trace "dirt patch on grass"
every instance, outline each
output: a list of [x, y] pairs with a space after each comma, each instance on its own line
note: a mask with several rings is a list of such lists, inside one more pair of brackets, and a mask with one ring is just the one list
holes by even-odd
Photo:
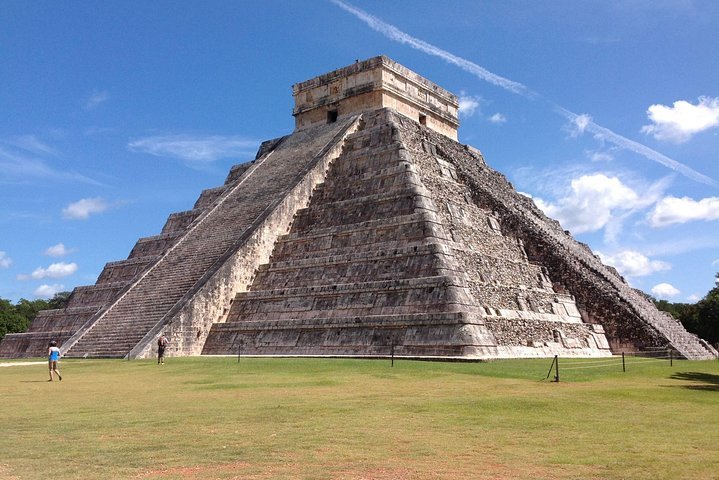
[[0, 367], [9, 367], [22, 366], [43, 365], [47, 364], [47, 362], [0, 362]]
[[534, 466], [514, 466], [498, 463], [481, 463], [470, 468], [454, 467], [439, 462], [435, 465], [419, 469], [403, 467], [373, 467], [322, 465], [311, 466], [294, 463], [286, 463], [271, 465], [250, 464], [245, 461], [213, 465], [178, 467], [154, 469], [137, 475], [135, 479], [152, 480], [172, 479], [195, 480], [220, 479], [231, 480], [256, 480], [314, 478], [333, 480], [430, 480], [434, 479], [471, 480], [535, 479], [556, 480], [575, 478], [602, 478], [594, 471], [581, 467], [558, 466], [554, 468]]
[[19, 480], [20, 477], [15, 476], [10, 473], [10, 470], [8, 465], [4, 464], [0, 464], [0, 478], [2, 478], [8, 480]]

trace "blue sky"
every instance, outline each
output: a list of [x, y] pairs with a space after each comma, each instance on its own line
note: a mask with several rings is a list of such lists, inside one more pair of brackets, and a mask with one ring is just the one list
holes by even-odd
[[8, 1], [0, 12], [0, 298], [47, 298], [55, 292], [94, 283], [105, 262], [125, 259], [138, 237], [158, 234], [169, 213], [190, 209], [202, 189], [220, 185], [232, 165], [252, 159], [260, 142], [293, 131], [291, 84], [382, 53], [461, 96], [460, 141], [481, 149], [489, 165], [505, 174], [517, 190], [533, 197], [541, 208], [623, 273], [632, 286], [673, 301], [696, 301], [714, 286], [714, 274], [719, 271], [719, 98], [719, 2], [682, 0], [385, 2], [336, 0], [239, 2], [211, 1], [96, 2]]

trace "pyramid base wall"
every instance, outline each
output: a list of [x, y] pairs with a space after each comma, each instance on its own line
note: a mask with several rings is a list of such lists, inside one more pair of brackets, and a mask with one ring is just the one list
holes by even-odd
[[482, 323], [468, 323], [464, 314], [448, 313], [444, 314], [403, 315], [316, 319], [310, 320], [289, 320], [238, 322], [213, 325], [211, 340], [204, 346], [203, 355], [226, 355], [230, 354], [265, 355], [348, 356], [384, 356], [394, 354], [398, 356], [418, 356], [457, 357], [481, 355], [492, 356], [495, 350], [494, 339]]
[[572, 357], [604, 357], [612, 355], [600, 326], [575, 323], [487, 319], [480, 318], [474, 314], [458, 313], [380, 316], [318, 319], [237, 322], [213, 325], [209, 341], [203, 348], [202, 355], [343, 356], [365, 357], [385, 356], [481, 359], [548, 357], [556, 355]]

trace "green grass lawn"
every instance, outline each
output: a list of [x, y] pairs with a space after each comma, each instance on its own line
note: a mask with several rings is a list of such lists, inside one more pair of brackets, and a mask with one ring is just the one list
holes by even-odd
[[596, 361], [564, 361], [559, 384], [545, 379], [551, 360], [508, 360], [485, 363], [439, 363], [398, 360], [393, 367], [385, 360], [294, 359], [220, 358], [170, 358], [163, 367], [153, 361], [61, 360], [62, 382], [48, 383], [46, 364], [0, 367], [0, 478], [5, 479], [357, 479], [717, 479], [719, 470], [719, 362], [659, 361], [629, 360], [626, 374], [621, 372], [621, 362], [593, 369]]

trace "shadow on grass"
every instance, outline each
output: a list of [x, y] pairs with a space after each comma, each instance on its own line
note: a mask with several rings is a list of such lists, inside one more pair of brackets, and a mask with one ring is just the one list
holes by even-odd
[[719, 375], [699, 372], [677, 372], [670, 377], [671, 379], [692, 382], [694, 383], [690, 385], [682, 385], [681, 387], [687, 389], [705, 391], [719, 391]]

